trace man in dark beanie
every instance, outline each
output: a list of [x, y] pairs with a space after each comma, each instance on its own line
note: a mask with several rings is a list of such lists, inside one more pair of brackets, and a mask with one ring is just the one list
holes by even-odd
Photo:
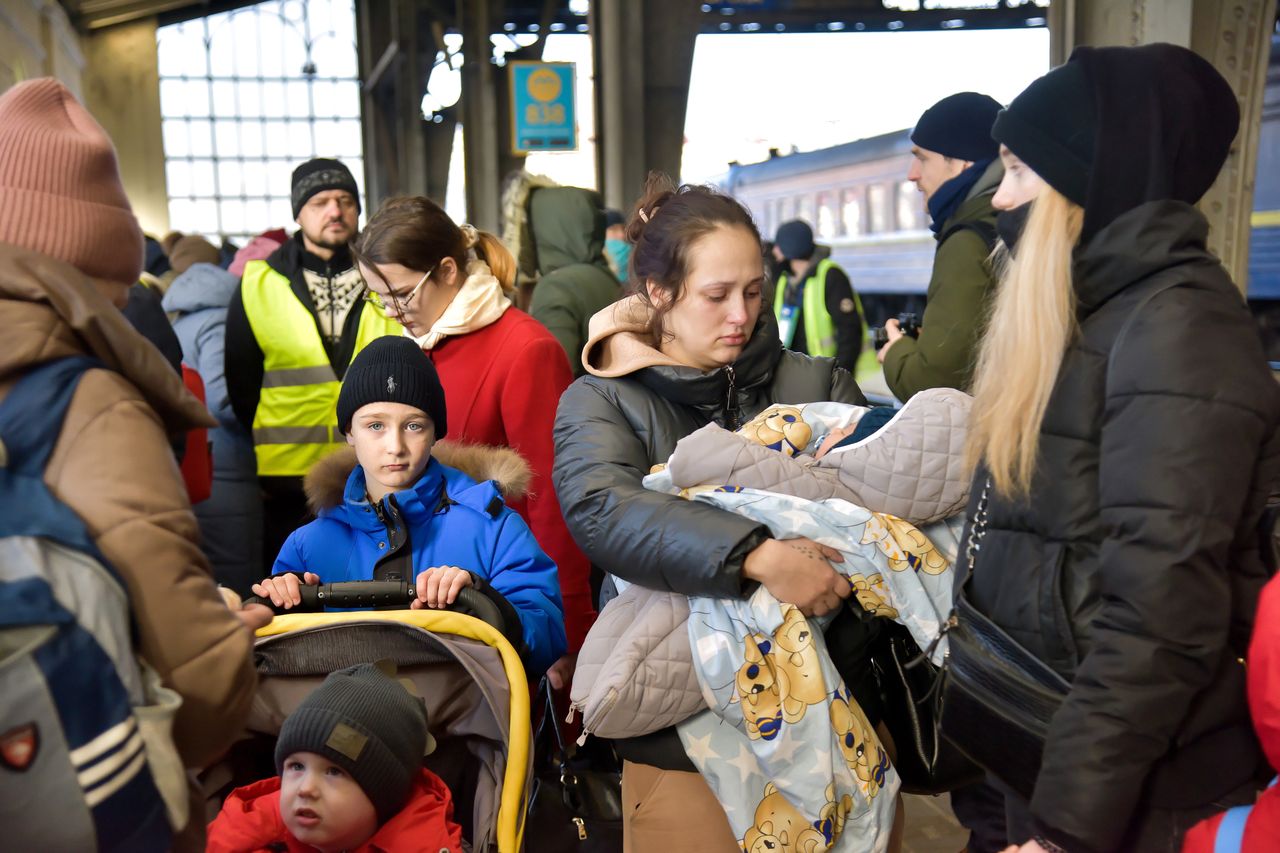
[[341, 445], [334, 413], [339, 381], [358, 350], [371, 339], [401, 332], [398, 323], [361, 299], [366, 288], [347, 246], [356, 233], [360, 206], [357, 186], [351, 172], [339, 160], [316, 158], [299, 165], [292, 174], [291, 203], [299, 230], [264, 261], [246, 263], [240, 286], [228, 305], [225, 339], [225, 380], [232, 411], [254, 439], [258, 475], [264, 498], [263, 563], [271, 566], [288, 534], [309, 518], [301, 481], [313, 463]]
[[275, 746], [277, 777], [233, 790], [209, 830], [209, 851], [255, 850], [307, 846], [321, 850], [461, 850], [461, 828], [452, 818], [452, 794], [440, 778], [422, 766], [422, 757], [434, 750], [435, 743], [428, 730], [428, 715], [423, 700], [395, 678], [393, 664], [361, 664], [333, 672], [285, 720]]
[[907, 176], [924, 196], [936, 241], [935, 258], [919, 335], [915, 339], [902, 334], [896, 319], [886, 322], [888, 342], [878, 353], [888, 387], [903, 402], [920, 390], [937, 387], [968, 388], [981, 327], [994, 280], [987, 260], [996, 241], [995, 216], [991, 200], [1003, 176], [997, 144], [991, 137], [991, 127], [1002, 105], [987, 95], [967, 91], [944, 98], [923, 113], [912, 133], [912, 160]]
[[835, 357], [838, 365], [856, 374], [868, 337], [861, 304], [846, 273], [829, 258], [830, 249], [816, 246], [811, 226], [803, 220], [791, 220], [780, 225], [775, 237], [772, 251], [781, 271], [777, 278], [773, 304], [783, 345], [789, 349], [813, 356]]

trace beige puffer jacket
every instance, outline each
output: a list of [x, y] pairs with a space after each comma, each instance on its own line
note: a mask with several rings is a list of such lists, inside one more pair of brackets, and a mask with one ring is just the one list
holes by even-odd
[[125, 580], [138, 630], [139, 653], [182, 698], [173, 737], [187, 767], [201, 767], [219, 756], [235, 738], [249, 709], [257, 680], [250, 656], [252, 637], [221, 600], [198, 544], [198, 529], [167, 435], [217, 424], [160, 355], [80, 271], [61, 261], [10, 245], [0, 245], [0, 324], [6, 338], [0, 349], [0, 400], [6, 396], [16, 380], [34, 366], [61, 357], [83, 354], [99, 359], [110, 369], [87, 371], [74, 394], [43, 478], [53, 493], [84, 520], [98, 548]]

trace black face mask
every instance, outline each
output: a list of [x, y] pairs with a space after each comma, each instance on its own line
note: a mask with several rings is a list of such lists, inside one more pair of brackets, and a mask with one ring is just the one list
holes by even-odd
[[1032, 202], [1027, 202], [1015, 208], [998, 212], [996, 219], [996, 231], [1009, 250], [1010, 254], [1014, 254], [1016, 245], [1025, 227]]

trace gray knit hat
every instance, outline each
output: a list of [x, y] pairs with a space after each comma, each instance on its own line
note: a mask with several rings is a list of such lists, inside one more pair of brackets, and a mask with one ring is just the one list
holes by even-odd
[[435, 743], [428, 731], [427, 713], [422, 699], [411, 694], [401, 683], [375, 664], [363, 664], [332, 672], [284, 722], [275, 748], [276, 771], [281, 774], [286, 757], [302, 751], [322, 756], [347, 771], [374, 805], [380, 823], [385, 823], [406, 805], [420, 770], [422, 757], [434, 750]]
[[359, 190], [351, 173], [344, 163], [335, 159], [321, 158], [314, 158], [296, 167], [292, 174], [291, 183], [291, 199], [293, 215], [296, 220], [302, 208], [310, 198], [320, 192], [331, 190], [343, 190], [348, 192], [355, 198], [358, 213], [360, 209]]

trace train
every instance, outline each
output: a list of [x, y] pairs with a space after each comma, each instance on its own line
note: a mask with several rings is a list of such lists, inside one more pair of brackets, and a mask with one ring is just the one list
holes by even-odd
[[[767, 160], [752, 164], [732, 163], [719, 185], [749, 208], [764, 238], [768, 240], [782, 223], [799, 217], [813, 225], [816, 243], [829, 248], [832, 259], [846, 270], [863, 303], [869, 322], [878, 325], [904, 311], [922, 312], [936, 246], [920, 192], [905, 178], [911, 161], [909, 131], [905, 129], [814, 151], [784, 154], [772, 149]], [[1272, 38], [1260, 133], [1249, 258], [1248, 301], [1261, 330], [1271, 361], [1280, 361], [1280, 37]]]

